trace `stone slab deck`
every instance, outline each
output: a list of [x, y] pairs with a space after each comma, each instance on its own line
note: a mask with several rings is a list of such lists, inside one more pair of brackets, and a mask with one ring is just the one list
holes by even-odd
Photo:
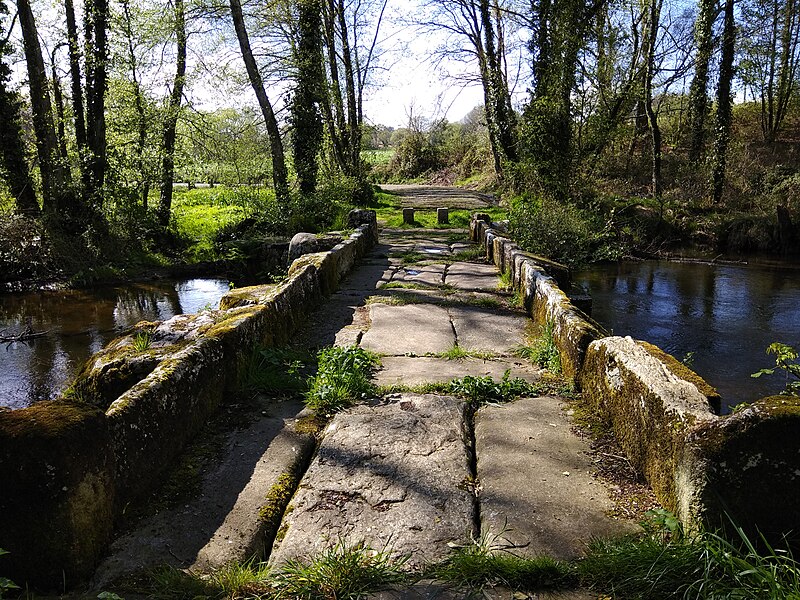
[[478, 478], [481, 483], [480, 501], [482, 529], [499, 535], [516, 546], [513, 552], [528, 556], [547, 555], [563, 559], [580, 557], [591, 538], [615, 536], [634, 532], [637, 528], [627, 521], [614, 519], [608, 516], [613, 504], [604, 485], [592, 477], [592, 464], [588, 454], [588, 442], [571, 432], [569, 420], [559, 399], [551, 397], [519, 399], [511, 404], [485, 406], [475, 415], [475, 436]]
[[303, 405], [297, 402], [272, 402], [265, 405], [264, 416], [245, 429], [229, 434], [221, 460], [204, 475], [201, 495], [187, 503], [146, 518], [131, 531], [117, 539], [111, 547], [108, 555], [96, 571], [92, 584], [95, 589], [100, 589], [121, 577], [160, 565], [206, 570], [220, 567], [231, 562], [248, 560], [253, 554], [264, 555], [261, 525], [258, 515], [268, 493], [282, 474], [303, 468], [315, 448], [313, 436], [295, 434], [291, 428]]
[[394, 396], [380, 404], [359, 406], [337, 415], [328, 426], [320, 448], [292, 501], [282, 526], [286, 534], [276, 544], [270, 559], [271, 565], [280, 565], [291, 559], [309, 557], [342, 540], [349, 543], [365, 542], [375, 549], [387, 548], [394, 556], [409, 556], [408, 567], [413, 569], [442, 560], [449, 552], [448, 542], [465, 543], [473, 532], [474, 514], [473, 498], [464, 484], [470, 474], [465, 442], [464, 402], [447, 396], [405, 394]]

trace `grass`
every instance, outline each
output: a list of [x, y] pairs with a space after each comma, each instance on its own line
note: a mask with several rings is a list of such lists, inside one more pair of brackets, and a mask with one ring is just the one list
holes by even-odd
[[135, 335], [133, 339], [132, 345], [135, 351], [139, 352], [143, 352], [150, 348], [152, 341], [152, 335], [150, 331], [146, 330], [139, 330]]
[[367, 594], [407, 580], [408, 576], [403, 570], [407, 557], [393, 558], [388, 547], [376, 550], [362, 542], [352, 546], [339, 540], [337, 544], [325, 550], [317, 557], [309, 561], [294, 560], [287, 563], [279, 574], [275, 575], [272, 586], [273, 598], [280, 599], [315, 600], [332, 599], [340, 600], [362, 598]]
[[292, 349], [277, 347], [259, 348], [253, 350], [245, 366], [240, 382], [240, 390], [249, 393], [264, 393], [293, 395], [306, 392], [308, 388], [307, 373], [313, 366], [315, 358], [306, 352]]
[[392, 585], [409, 581], [410, 577], [404, 570], [407, 557], [393, 557], [388, 547], [377, 550], [362, 542], [354, 544], [339, 541], [311, 559], [290, 561], [278, 571], [271, 571], [265, 563], [251, 561], [241, 564], [231, 564], [207, 574], [203, 574], [167, 567], [157, 568], [149, 574], [149, 589], [143, 590], [149, 597], [169, 599], [228, 598], [262, 598], [274, 600], [354, 600]]
[[474, 407], [491, 402], [507, 402], [523, 396], [529, 396], [537, 395], [537, 390], [535, 386], [520, 378], [511, 379], [510, 370], [506, 370], [501, 380], [496, 382], [491, 376], [480, 377], [468, 376], [451, 381], [449, 385], [449, 392], [464, 398]]
[[[464, 209], [454, 209], [449, 211], [449, 223], [439, 225], [436, 209], [426, 210], [415, 210], [415, 222], [413, 226], [404, 224], [402, 216], [402, 207], [397, 196], [383, 192], [377, 192], [374, 200], [370, 207], [376, 211], [378, 221], [385, 227], [392, 228], [399, 228], [454, 229], [464, 229], [469, 227], [471, 216], [476, 211]], [[490, 215], [494, 222], [508, 218], [506, 210], [494, 207], [488, 207], [479, 211]]]
[[318, 355], [318, 373], [310, 383], [305, 402], [316, 414], [331, 415], [375, 394], [377, 388], [370, 382], [370, 376], [379, 363], [378, 357], [374, 354], [356, 346], [344, 347], [332, 347], [322, 350]]
[[462, 360], [468, 358], [477, 358], [485, 360], [488, 360], [496, 357], [496, 355], [490, 352], [469, 350], [462, 347], [455, 343], [454, 345], [446, 351], [434, 354], [431, 356], [448, 360]]
[[501, 585], [516, 590], [538, 591], [552, 589], [562, 589], [574, 587], [577, 579], [571, 563], [556, 560], [546, 556], [523, 558], [503, 550], [504, 542], [502, 535], [484, 532], [471, 545], [458, 549], [443, 562], [430, 568], [427, 575], [438, 580], [476, 589]]
[[557, 374], [561, 374], [561, 359], [560, 352], [555, 342], [554, 334], [555, 330], [555, 325], [553, 321], [549, 321], [540, 328], [539, 334], [535, 338], [530, 346], [524, 346], [518, 347], [515, 351], [516, 355], [527, 359], [541, 367], [547, 369], [553, 373]]

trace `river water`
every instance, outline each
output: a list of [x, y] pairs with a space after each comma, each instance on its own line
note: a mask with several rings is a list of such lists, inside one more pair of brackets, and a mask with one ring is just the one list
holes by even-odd
[[21, 408], [56, 395], [66, 386], [89, 357], [125, 329], [142, 320], [165, 320], [177, 314], [197, 313], [205, 308], [217, 308], [220, 297], [229, 290], [228, 281], [219, 279], [192, 279], [180, 281], [163, 281], [112, 286], [86, 290], [46, 291], [0, 295], [0, 331], [15, 335], [25, 329], [27, 318], [36, 332], [49, 331], [47, 335], [24, 342], [0, 344], [0, 407]]
[[756, 380], [749, 375], [762, 368], [774, 366], [774, 356], [765, 354], [766, 347], [777, 340], [800, 348], [800, 273], [798, 269], [654, 261], [597, 265], [574, 276], [575, 281], [589, 289], [593, 299], [592, 316], [616, 335], [627, 335], [654, 343], [680, 360], [692, 353], [690, 367], [718, 389], [723, 399], [723, 410], [742, 401], [751, 401], [780, 391], [783, 387], [782, 375], [764, 376]]

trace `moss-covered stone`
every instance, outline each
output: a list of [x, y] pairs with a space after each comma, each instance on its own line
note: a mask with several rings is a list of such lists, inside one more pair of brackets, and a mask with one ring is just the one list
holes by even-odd
[[800, 429], [800, 398], [788, 396], [774, 396], [761, 399], [744, 409], [715, 421], [700, 424], [692, 433], [690, 440], [707, 466], [703, 518], [712, 526], [726, 525], [724, 514], [728, 515], [755, 539], [762, 533], [773, 543], [780, 543], [785, 534], [795, 534], [800, 526], [800, 506], [796, 500], [800, 495], [800, 439], [797, 434]]
[[716, 414], [720, 414], [722, 400], [717, 390], [696, 373], [674, 357], [664, 351], [660, 348], [646, 341], [637, 341], [648, 353], [659, 360], [676, 376], [695, 385], [700, 393], [706, 397], [710, 406]]
[[0, 412], [0, 478], [3, 488], [0, 498], [0, 546], [12, 553], [3, 559], [3, 574], [20, 584], [27, 582], [39, 588], [60, 589], [66, 580], [68, 585], [89, 576], [105, 548], [112, 530], [115, 489], [113, 478], [113, 462], [106, 419], [101, 411], [85, 404], [63, 401], [46, 401], [21, 410]]

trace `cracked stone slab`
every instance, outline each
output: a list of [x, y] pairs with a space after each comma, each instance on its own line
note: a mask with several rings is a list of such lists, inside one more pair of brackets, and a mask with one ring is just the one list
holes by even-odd
[[524, 331], [529, 319], [525, 315], [481, 308], [480, 307], [451, 307], [449, 311], [457, 336], [459, 346], [467, 350], [493, 352], [499, 354], [506, 354], [515, 348], [524, 344]]
[[497, 269], [494, 265], [490, 265], [477, 263], [455, 263], [447, 270], [445, 283], [460, 289], [469, 291], [496, 290], [500, 282]]
[[497, 533], [518, 547], [513, 551], [528, 556], [547, 555], [563, 559], [573, 559], [583, 554], [586, 543], [596, 537], [616, 536], [636, 531], [637, 527], [632, 522], [607, 516], [613, 504], [604, 485], [593, 477], [588, 443], [573, 433], [560, 401], [554, 397], [524, 398], [512, 403], [480, 408], [475, 417], [475, 432], [478, 478], [481, 483], [480, 501], [482, 528]]
[[413, 304], [397, 306], [379, 303], [369, 305], [370, 327], [361, 339], [361, 347], [381, 354], [392, 355], [437, 353], [446, 351], [454, 346], [455, 338], [447, 309], [431, 304]]
[[451, 360], [429, 357], [386, 356], [381, 359], [382, 367], [374, 376], [375, 384], [380, 385], [390, 385], [403, 384], [411, 386], [432, 382], [446, 382], [469, 375], [481, 377], [490, 376], [497, 380], [501, 379], [506, 370], [511, 370], [510, 378], [518, 377], [533, 383], [539, 379], [541, 371], [525, 361], [513, 359], [496, 359], [486, 360], [475, 358], [468, 358], [457, 360]]
[[367, 294], [349, 293], [346, 289], [336, 293], [309, 316], [308, 321], [296, 335], [295, 340], [302, 346], [309, 348], [318, 348], [333, 345], [346, 346], [355, 344], [361, 335], [369, 326], [368, 310], [364, 305]]
[[472, 531], [474, 512], [473, 498], [464, 484], [470, 472], [464, 439], [465, 413], [463, 401], [447, 396], [404, 394], [374, 405], [359, 406], [337, 415], [326, 429], [320, 448], [291, 503], [282, 527], [285, 534], [273, 549], [269, 564], [280, 565], [291, 559], [311, 556], [342, 540], [351, 543], [364, 542], [376, 549], [386, 548], [395, 556], [409, 556], [408, 567], [414, 569], [443, 559], [449, 552], [448, 542], [462, 543], [467, 541]]
[[441, 285], [444, 280], [446, 267], [442, 264], [433, 264], [431, 265], [402, 267], [398, 269], [391, 280], [392, 283], [416, 283], [425, 285], [436, 286]]

